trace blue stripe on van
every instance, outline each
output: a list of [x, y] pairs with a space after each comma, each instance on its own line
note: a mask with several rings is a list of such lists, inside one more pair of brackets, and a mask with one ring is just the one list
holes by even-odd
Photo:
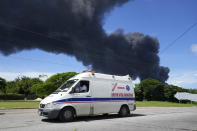
[[79, 102], [87, 101], [91, 102], [98, 101], [114, 101], [121, 100], [119, 101], [131, 100], [135, 100], [135, 98], [133, 97], [123, 97], [119, 98], [72, 98], [64, 99], [55, 101], [53, 101], [58, 103], [67, 102], [72, 102], [81, 101]]

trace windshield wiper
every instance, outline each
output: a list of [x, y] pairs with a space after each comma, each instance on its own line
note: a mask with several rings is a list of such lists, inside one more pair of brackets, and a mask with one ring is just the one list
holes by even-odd
[[62, 92], [66, 92], [70, 89], [65, 89], [63, 90], [62, 91]]
[[57, 94], [63, 90], [60, 89], [58, 89], [56, 90], [51, 94]]
[[51, 94], [56, 94], [60, 93], [56, 91]]

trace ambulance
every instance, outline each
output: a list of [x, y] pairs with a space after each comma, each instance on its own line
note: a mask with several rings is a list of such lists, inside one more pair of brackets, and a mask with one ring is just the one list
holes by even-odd
[[63, 121], [73, 121], [75, 117], [80, 116], [89, 116], [103, 114], [117, 113], [122, 117], [130, 115], [130, 111], [134, 111], [136, 108], [135, 100], [134, 87], [130, 75], [122, 76], [110, 75], [98, 73], [94, 73], [96, 72], [89, 70], [81, 73], [73, 77], [68, 80], [63, 84], [54, 92], [41, 101], [39, 107], [38, 111], [40, 116], [48, 117], [49, 119], [53, 119], [57, 118]]

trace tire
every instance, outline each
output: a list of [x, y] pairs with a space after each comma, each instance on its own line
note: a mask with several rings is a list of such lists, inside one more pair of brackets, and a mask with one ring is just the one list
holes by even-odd
[[74, 110], [71, 108], [66, 108], [62, 109], [59, 115], [59, 120], [63, 122], [67, 122], [75, 120], [74, 119]]
[[130, 113], [130, 111], [128, 107], [127, 106], [123, 106], [120, 108], [119, 115], [119, 116], [124, 117], [128, 116]]

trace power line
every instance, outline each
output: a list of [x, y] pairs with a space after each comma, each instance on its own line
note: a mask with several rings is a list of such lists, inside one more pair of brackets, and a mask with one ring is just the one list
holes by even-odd
[[31, 30], [16, 26], [16, 25], [5, 23], [1, 21], [0, 24], [6, 26], [20, 30], [26, 32], [37, 35], [43, 37], [50, 39], [51, 39], [61, 42], [67, 42], [61, 39], [59, 39], [43, 34], [44, 33], [39, 33]]
[[197, 25], [197, 22], [193, 24], [182, 33], [174, 40], [170, 43], [162, 50], [161, 49], [160, 54], [162, 54], [172, 46], [176, 43], [176, 41], [183, 37], [185, 35], [193, 28]]
[[[68, 41], [63, 41], [65, 40], [55, 38], [44, 34], [42, 33], [36, 32], [31, 30], [16, 26], [16, 25], [5, 23], [1, 21], [0, 24], [6, 26], [20, 30], [26, 32], [30, 33], [43, 37], [54, 40], [65, 43], [68, 43]], [[197, 25], [197, 22], [193, 24], [188, 28], [174, 40], [170, 43], [162, 50], [161, 49], [160, 54], [162, 54], [172, 46], [176, 43], [176, 41], [180, 39], [181, 38], [186, 34], [193, 28]], [[61, 47], [57, 47], [57, 46], [55, 47], [61, 50], [63, 49]], [[102, 54], [97, 52], [93, 52], [100, 55], [104, 55]], [[117, 53], [116, 55], [118, 56]]]
[[[66, 43], [66, 44], [69, 42], [61, 39], [57, 39], [55, 38], [42, 33], [37, 32], [24, 28], [16, 26], [16, 25], [5, 23], [1, 21], [0, 24], [4, 26], [8, 26], [8, 27], [17, 29], [17, 30], [29, 33], [34, 34], [38, 36], [47, 38], [48, 39], [56, 40], [57, 42]], [[69, 66], [64, 64], [58, 63], [57, 63], [50, 61], [46, 61], [29, 58], [21, 57], [14, 57], [20, 59], [33, 61], [40, 62], [45, 62], [53, 64], [61, 65], [62, 66]], [[128, 59], [125, 57], [121, 57], [117, 54], [113, 53], [111, 57], [112, 57], [112, 56], [116, 58], [116, 60], [121, 61], [125, 61], [126, 63], [133, 64], [133, 62], [130, 62], [129, 59]], [[103, 52], [99, 51], [101, 50], [96, 50], [98, 51], [94, 52], [94, 56], [89, 57], [92, 58], [94, 59], [95, 58], [97, 59], [104, 55]], [[60, 49], [58, 50], [63, 51], [64, 47], [60, 47], [60, 44], [59, 46], [55, 46], [55, 48]], [[13, 43], [15, 41], [7, 40], [6, 38], [6, 42], [7, 41], [12, 43], [6, 43], [9, 44]], [[86, 49], [91, 51], [92, 50], [88, 47], [86, 47]], [[86, 66], [84, 66], [87, 68], [90, 68]], [[86, 55], [83, 57], [87, 57]], [[2, 40], [4, 39], [2, 38], [1, 38]], [[107, 60], [110, 61], [110, 59]]]
[[[29, 58], [25, 57], [13, 56], [8, 56], [15, 59], [22, 59], [27, 61], [31, 61], [40, 62], [47, 63], [54, 64], [62, 66], [69, 66], [61, 63], [59, 63], [46, 60], [42, 60]], [[6, 40], [6, 41], [10, 42], [14, 42], [12, 41]], [[2, 40], [1, 37], [0, 40]]]
[[[15, 25], [6, 23], [1, 21], [0, 24], [4, 26], [8, 26], [8, 27], [17, 29], [17, 30], [29, 33], [34, 34], [38, 36], [47, 38], [48, 39], [57, 40], [55, 41], [65, 43], [67, 44], [68, 42], [61, 39], [57, 39], [53, 37], [49, 36], [48, 36], [45, 34], [33, 31], [25, 28], [19, 27]], [[17, 58], [25, 60], [29, 60], [39, 62], [37, 61], [50, 63], [52, 64], [55, 64], [63, 66], [66, 66], [63, 64], [57, 63], [49, 61], [36, 60], [31, 58], [19, 57], [14, 57]], [[102, 52], [98, 50], [95, 53], [94, 51], [94, 56], [90, 56], [93, 58], [98, 58], [104, 55], [103, 52]], [[54, 48], [58, 48], [58, 49], [63, 51], [64, 47], [57, 46]], [[129, 63], [131, 62], [129, 60], [125, 58], [126, 59], [122, 58], [122, 57], [120, 58]], [[8, 44], [12, 45], [10, 44], [14, 42], [15, 41], [9, 40], [5, 40], [11, 43], [7, 43]], [[117, 54], [112, 54], [117, 58], [121, 57], [118, 54]], [[87, 50], [90, 47], [86, 47]], [[4, 39], [2, 38], [1, 38], [2, 40]], [[90, 49], [89, 49], [90, 51], [92, 50]], [[87, 57], [86, 55], [85, 57]]]
[[[37, 36], [44, 37], [50, 39], [55, 40], [59, 42], [67, 43], [67, 42], [61, 39], [58, 39], [50, 36], [44, 35], [46, 34], [36, 32], [31, 30], [16, 26], [16, 25], [5, 23], [1, 21], [0, 24], [4, 26], [8, 26], [8, 27], [17, 29], [21, 31], [37, 35]], [[61, 63], [58, 63], [50, 61], [34, 59], [25, 57], [20, 57], [10, 56], [10, 57], [18, 59], [28, 60], [28, 61], [43, 62], [53, 64], [59, 65], [62, 66], [69, 66]], [[12, 43], [15, 41], [7, 40], [5, 40]], [[59, 48], [61, 50], [64, 48]], [[9, 43], [8, 43], [6, 44], [11, 44]], [[57, 48], [59, 47], [55, 47]]]
[[[14, 28], [20, 31], [21, 31], [33, 34], [38, 36], [43, 37], [50, 39], [55, 40], [58, 42], [59, 42], [63, 43], [68, 44], [68, 41], [66, 41], [62, 39], [58, 39], [51, 36], [49, 36], [45, 34], [37, 32], [24, 28], [11, 24], [6, 23], [1, 21], [0, 24], [0, 25], [7, 26], [11, 28]], [[61, 47], [55, 46], [56, 49], [57, 47], [60, 51], [64, 51], [62, 50], [66, 47]], [[99, 49], [97, 52], [93, 52], [100, 55], [104, 55], [102, 54], [99, 52], [98, 53]], [[7, 40], [5, 40], [11, 42], [12, 43], [15, 41]], [[87, 50], [89, 47], [86, 47]], [[10, 44], [10, 45], [12, 44], [8, 43], [6, 44]], [[89, 49], [90, 51], [92, 50], [90, 49]]]

